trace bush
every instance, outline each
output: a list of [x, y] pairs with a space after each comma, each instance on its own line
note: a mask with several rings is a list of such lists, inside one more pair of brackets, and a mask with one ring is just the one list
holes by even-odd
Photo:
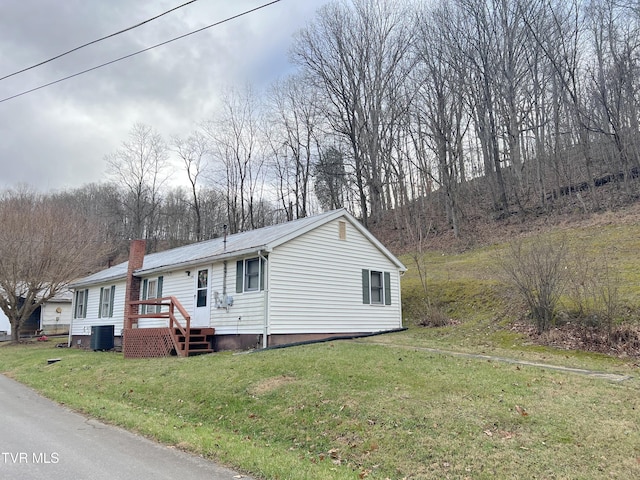
[[511, 245], [506, 255], [498, 259], [498, 264], [505, 281], [514, 288], [523, 299], [529, 309], [538, 333], [542, 333], [550, 328], [554, 321], [559, 300], [566, 286], [568, 269], [566, 263], [568, 249], [564, 238], [558, 241], [554, 241], [545, 237], [536, 239], [526, 245], [520, 240]]
[[[565, 238], [555, 241], [545, 238], [539, 238], [526, 245], [520, 241], [512, 244], [506, 256], [497, 259], [505, 281], [512, 286], [525, 302], [539, 334], [548, 330], [556, 321], [559, 313], [583, 327], [593, 328], [611, 333], [620, 309], [619, 288], [620, 280], [618, 275], [609, 265], [605, 255], [594, 256], [578, 246], [572, 249], [568, 247]], [[560, 298], [567, 311], [559, 312]]]
[[451, 322], [445, 311], [441, 307], [433, 305], [428, 299], [423, 297], [421, 298], [415, 298], [410, 302], [403, 302], [403, 310], [407, 318], [411, 324], [427, 327], [442, 327], [450, 324]]
[[579, 323], [587, 327], [603, 329], [611, 333], [616, 318], [620, 310], [619, 290], [620, 280], [619, 276], [609, 265], [605, 255], [593, 257], [577, 251], [572, 256], [571, 266], [567, 291], [568, 304], [573, 310], [573, 315]]

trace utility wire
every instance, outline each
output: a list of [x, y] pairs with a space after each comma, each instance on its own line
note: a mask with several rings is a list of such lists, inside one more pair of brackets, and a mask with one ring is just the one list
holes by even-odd
[[275, 0], [262, 5], [201, 28], [196, 30], [146, 48], [110, 61], [48, 83], [22, 92], [2, 99], [0, 101], [2, 103], [47, 87], [87, 73], [137, 55], [192, 35], [213, 27], [223, 24], [254, 12], [272, 5], [282, 0]]
[[0, 78], [1, 81], [27, 71], [45, 64], [60, 58], [74, 52], [91, 45], [118, 35], [136, 28], [159, 18], [178, 9], [186, 6], [199, 0], [191, 0], [187, 2], [137, 24], [119, 31], [84, 44], [60, 54], [48, 59], [10, 74]]

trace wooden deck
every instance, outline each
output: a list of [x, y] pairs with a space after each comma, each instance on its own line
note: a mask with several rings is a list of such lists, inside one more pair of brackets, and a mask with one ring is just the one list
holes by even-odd
[[[123, 350], [125, 358], [149, 358], [176, 355], [185, 357], [213, 352], [213, 337], [215, 333], [215, 328], [191, 327], [189, 315], [180, 303], [174, 296], [155, 299], [130, 302], [132, 312], [127, 320], [127, 325], [132, 327], [123, 330]], [[138, 328], [140, 319], [161, 319], [168, 320], [168, 327]], [[138, 311], [142, 305], [157, 307], [155, 312], [142, 314]], [[178, 315], [183, 318], [179, 320]]]

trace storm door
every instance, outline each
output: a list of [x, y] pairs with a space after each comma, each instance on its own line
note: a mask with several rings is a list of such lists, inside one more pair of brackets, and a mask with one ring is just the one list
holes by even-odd
[[197, 271], [195, 282], [195, 304], [194, 315], [191, 321], [191, 325], [194, 327], [206, 327], [210, 326], [211, 307], [210, 302], [210, 270], [206, 268]]

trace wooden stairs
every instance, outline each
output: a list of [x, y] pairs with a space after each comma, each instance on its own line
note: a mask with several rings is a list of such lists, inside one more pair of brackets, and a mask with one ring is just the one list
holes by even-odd
[[[174, 296], [153, 299], [127, 302], [128, 313], [123, 334], [123, 351], [125, 358], [139, 358], [160, 357], [174, 355], [185, 357], [213, 352], [213, 337], [216, 329], [207, 327], [191, 327], [189, 314]], [[168, 327], [138, 328], [140, 319], [161, 319], [168, 322]], [[145, 306], [141, 313], [140, 306]], [[182, 316], [182, 321], [178, 318]]]
[[175, 351], [178, 356], [191, 356], [210, 353], [213, 353], [213, 337], [215, 332], [215, 328], [208, 328], [190, 327], [188, 335], [179, 328], [175, 326], [171, 334], [174, 340]]

